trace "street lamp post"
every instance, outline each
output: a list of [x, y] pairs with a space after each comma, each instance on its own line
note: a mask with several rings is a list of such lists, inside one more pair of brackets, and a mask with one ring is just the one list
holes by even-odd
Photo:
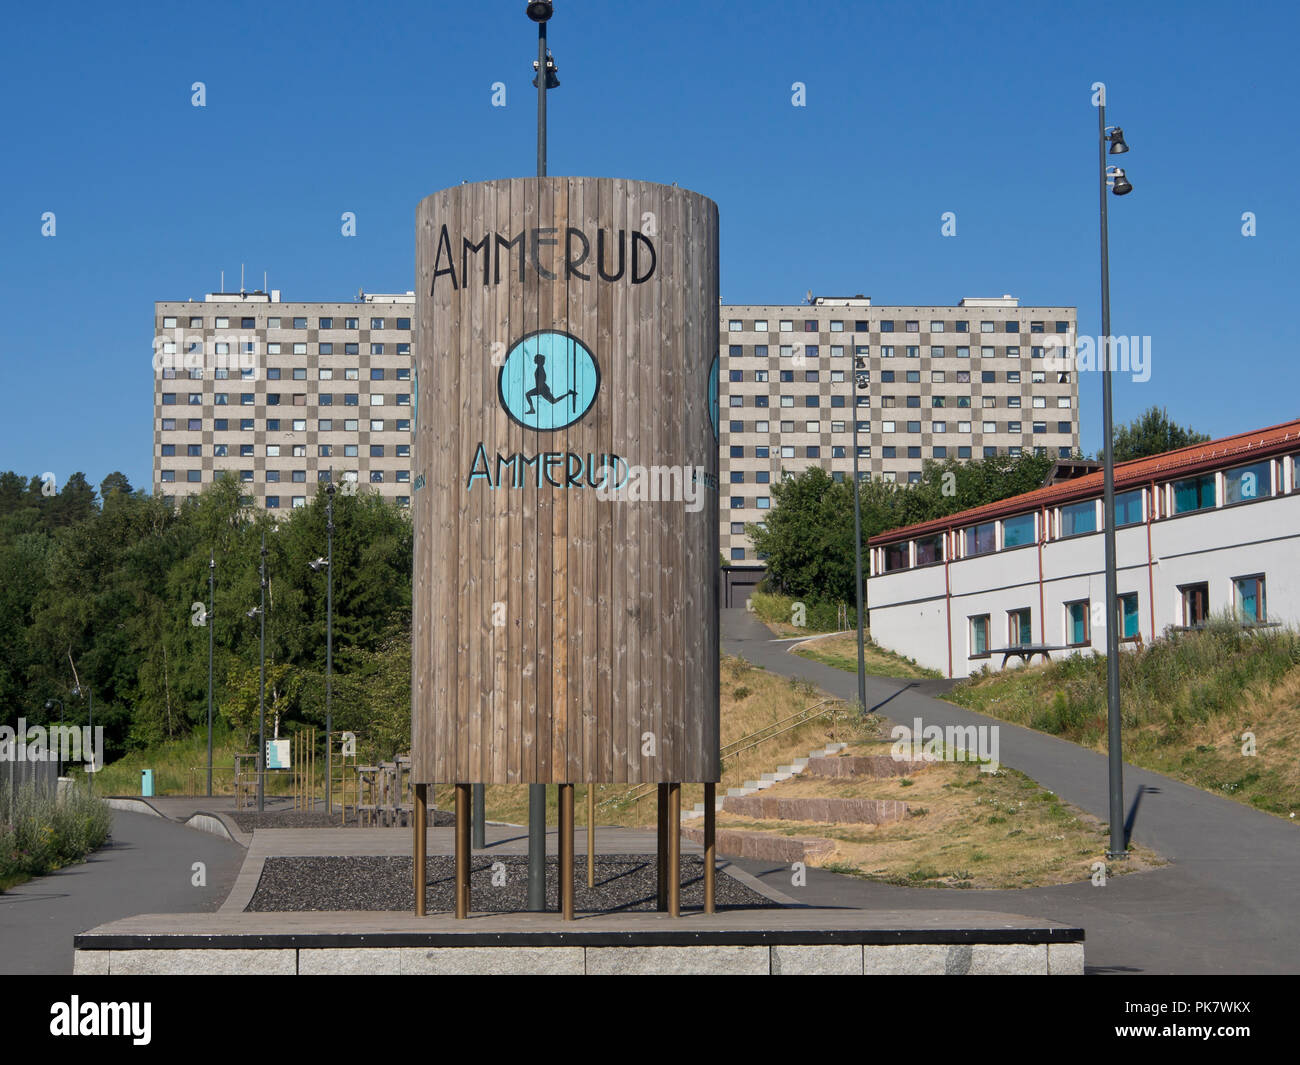
[[[58, 749], [61, 753], [63, 746], [62, 734], [64, 722], [64, 705], [62, 700], [51, 698], [46, 700], [44, 707], [47, 712], [51, 711], [57, 702], [60, 712], [60, 720], [59, 722], [60, 738]], [[60, 754], [59, 767], [59, 775], [62, 776], [62, 761]]]
[[308, 564], [315, 571], [325, 568], [327, 575], [327, 653], [326, 676], [326, 736], [327, 740], [326, 761], [326, 814], [332, 814], [332, 590], [332, 541], [335, 528], [333, 516], [333, 503], [335, 490], [332, 467], [326, 489], [327, 499], [326, 511], [327, 553], [325, 558], [319, 558]]
[[212, 797], [213, 777], [213, 634], [215, 564], [214, 555], [210, 551], [209, 570], [209, 600], [205, 623], [209, 631], [208, 664], [208, 708], [207, 731], [207, 796]]
[[265, 715], [265, 623], [266, 563], [267, 550], [265, 543], [265, 533], [263, 530], [261, 542], [259, 570], [260, 586], [260, 606], [249, 612], [250, 617], [257, 616], [260, 624], [259, 646], [260, 662], [259, 699], [259, 746], [257, 760], [258, 772], [257, 795], [258, 813], [264, 812], [264, 782], [266, 766]]
[[858, 431], [858, 407], [857, 402], [858, 383], [856, 357], [855, 351], [853, 400], [853, 478], [856, 618], [857, 640], [857, 669], [859, 714], [866, 713], [863, 585], [860, 498], [860, 485]]
[[1116, 196], [1133, 191], [1123, 169], [1106, 167], [1107, 145], [1111, 155], [1128, 152], [1121, 128], [1106, 126], [1104, 89], [1098, 105], [1099, 134], [1100, 257], [1101, 261], [1101, 347], [1103, 358], [1103, 400], [1104, 528], [1107, 682], [1110, 843], [1107, 858], [1113, 860], [1127, 857], [1124, 823], [1122, 738], [1119, 675], [1119, 634], [1117, 622], [1117, 591], [1112, 410], [1112, 379], [1109, 286], [1107, 197], [1108, 185]]
[[[538, 24], [538, 54], [535, 83], [538, 90], [537, 145], [537, 178], [545, 177], [547, 173], [547, 91], [560, 85], [547, 46], [547, 23], [553, 13], [553, 3], [548, 0], [530, 0], [526, 9], [527, 16]], [[534, 783], [529, 785], [529, 825], [527, 910], [534, 912], [544, 911], [546, 903], [545, 853], [546, 810], [546, 785]]]

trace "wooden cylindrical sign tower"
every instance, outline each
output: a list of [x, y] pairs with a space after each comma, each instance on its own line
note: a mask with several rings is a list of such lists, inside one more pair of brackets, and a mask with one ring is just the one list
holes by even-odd
[[417, 207], [416, 398], [412, 504], [414, 523], [412, 738], [413, 780], [423, 783], [715, 782], [719, 777], [718, 512], [718, 214], [715, 202], [685, 189], [618, 179], [546, 177], [466, 184], [427, 196]]

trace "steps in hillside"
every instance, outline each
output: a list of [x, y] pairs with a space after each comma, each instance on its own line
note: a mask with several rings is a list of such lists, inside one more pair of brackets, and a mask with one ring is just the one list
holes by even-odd
[[[821, 759], [830, 759], [846, 748], [845, 743], [832, 743], [811, 752], [808, 757], [795, 759], [791, 764], [778, 766], [776, 772], [762, 774], [758, 780], [746, 780], [741, 787], [727, 789], [726, 796], [715, 801], [715, 811], [722, 811], [727, 798], [743, 798], [767, 789], [780, 782], [801, 774], [811, 762]], [[684, 822], [704, 817], [705, 809], [704, 803], [696, 803], [691, 810], [682, 812], [681, 819]]]

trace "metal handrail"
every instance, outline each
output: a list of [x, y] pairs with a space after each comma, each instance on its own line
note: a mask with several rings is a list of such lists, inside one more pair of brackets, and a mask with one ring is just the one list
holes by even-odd
[[[795, 729], [816, 718], [834, 711], [842, 705], [842, 701], [828, 698], [820, 701], [784, 719], [767, 725], [728, 744], [720, 750], [720, 759], [741, 753]], [[655, 781], [636, 785], [630, 792], [603, 800], [599, 805], [608, 806], [621, 802], [625, 803], [638, 800], [658, 785]], [[766, 735], [761, 735], [773, 729], [778, 730]]]

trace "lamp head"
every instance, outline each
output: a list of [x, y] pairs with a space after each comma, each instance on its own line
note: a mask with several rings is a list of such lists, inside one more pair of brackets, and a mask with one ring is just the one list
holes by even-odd
[[546, 23], [553, 15], [553, 3], [549, 0], [530, 0], [526, 7], [527, 16], [533, 21], [539, 23]]
[[1122, 127], [1114, 127], [1107, 136], [1110, 142], [1109, 154], [1122, 154], [1128, 152], [1129, 148], [1124, 139]]
[[1125, 172], [1122, 168], [1112, 168], [1113, 171], [1110, 176], [1113, 193], [1118, 196], [1123, 196], [1133, 191], [1133, 187], [1126, 177]]
[[312, 570], [318, 572], [327, 566], [327, 560], [323, 557], [320, 557], [308, 563]]

